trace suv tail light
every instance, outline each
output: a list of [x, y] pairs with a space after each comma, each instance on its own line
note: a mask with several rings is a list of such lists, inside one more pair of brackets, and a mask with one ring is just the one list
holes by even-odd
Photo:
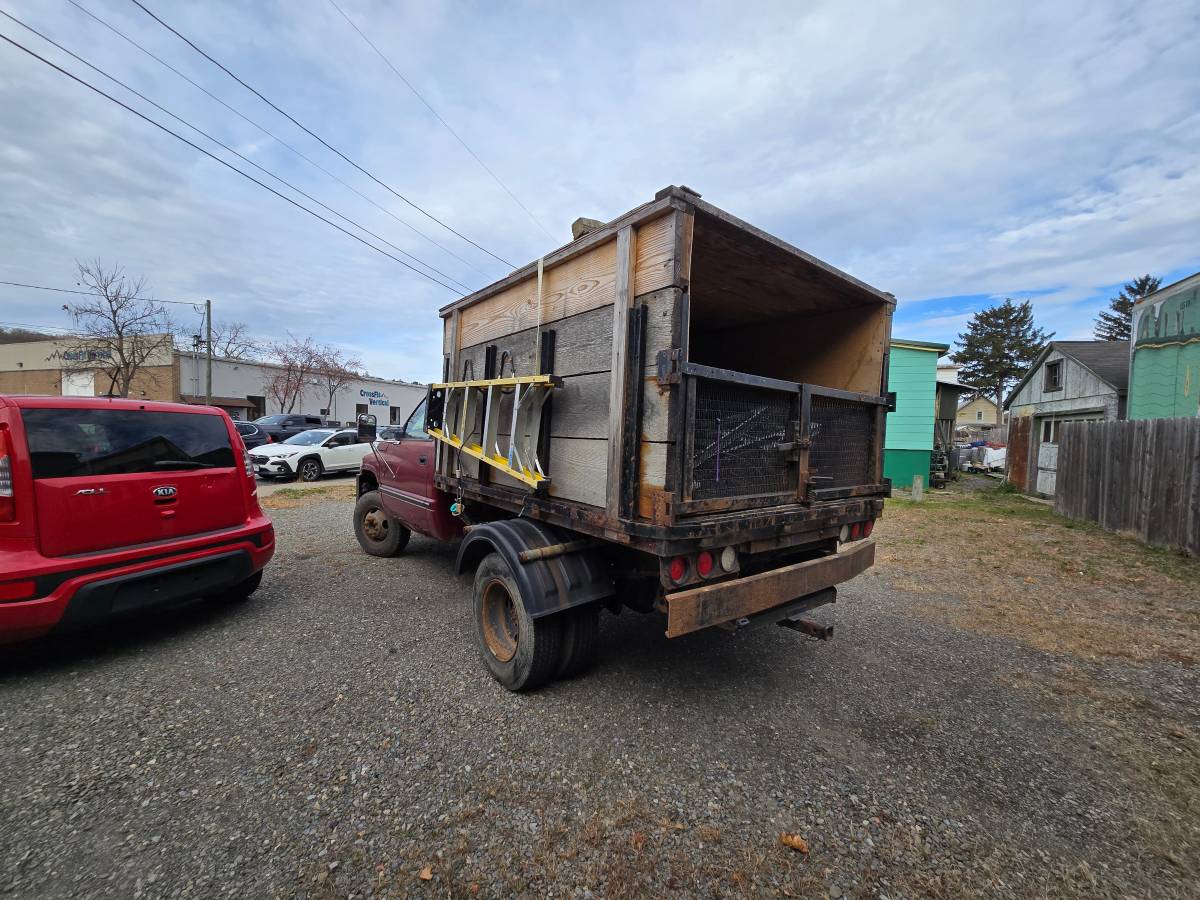
[[14, 489], [12, 467], [12, 457], [7, 430], [0, 430], [0, 522], [12, 522], [15, 518]]

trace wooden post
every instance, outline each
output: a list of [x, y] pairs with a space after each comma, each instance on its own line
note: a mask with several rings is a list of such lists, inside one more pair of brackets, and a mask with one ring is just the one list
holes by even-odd
[[913, 475], [911, 498], [913, 502], [923, 502], [924, 498], [924, 484], [923, 477], [919, 474]]
[[628, 342], [629, 317], [634, 291], [636, 237], [633, 225], [627, 225], [618, 231], [617, 237], [609, 411], [607, 476], [606, 487], [606, 511], [611, 524], [617, 524], [620, 509], [622, 448], [624, 439], [624, 423], [623, 406], [626, 396], [626, 381], [628, 377], [626, 358]]

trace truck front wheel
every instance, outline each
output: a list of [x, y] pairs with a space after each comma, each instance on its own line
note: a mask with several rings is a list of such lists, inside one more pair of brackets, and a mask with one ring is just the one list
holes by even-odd
[[370, 555], [381, 557], [391, 557], [401, 552], [407, 544], [411, 536], [411, 531], [391, 518], [383, 508], [378, 491], [369, 491], [361, 496], [356, 502], [353, 515], [353, 524], [356, 537], [363, 550]]
[[477, 644], [486, 666], [495, 679], [511, 691], [532, 690], [553, 677], [559, 667], [562, 632], [561, 616], [546, 616], [535, 619], [527, 612], [518, 587], [503, 557], [498, 553], [491, 553], [480, 562], [475, 576], [473, 594]]

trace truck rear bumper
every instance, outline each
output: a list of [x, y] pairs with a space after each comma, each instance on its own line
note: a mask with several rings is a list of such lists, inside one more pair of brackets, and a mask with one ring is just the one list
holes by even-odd
[[874, 563], [875, 541], [865, 539], [837, 553], [746, 577], [724, 581], [666, 595], [668, 610], [667, 637], [673, 638], [714, 625], [746, 617], [788, 604], [793, 600], [839, 584], [856, 576]]

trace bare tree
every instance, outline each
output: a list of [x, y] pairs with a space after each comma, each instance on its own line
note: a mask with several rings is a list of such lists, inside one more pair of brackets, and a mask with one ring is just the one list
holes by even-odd
[[212, 337], [214, 355], [237, 360], [255, 360], [262, 357], [264, 346], [249, 335], [247, 324], [238, 321], [214, 322]]
[[362, 375], [363, 363], [358, 357], [344, 353], [342, 350], [323, 344], [317, 348], [313, 381], [322, 388], [327, 398], [325, 408], [332, 416], [334, 399], [337, 393], [349, 383]]
[[305, 389], [310, 383], [318, 365], [319, 352], [311, 337], [298, 338], [289, 333], [287, 340], [271, 344], [269, 350], [273, 362], [278, 368], [268, 372], [264, 382], [264, 389], [278, 404], [280, 413], [293, 412]]
[[61, 359], [63, 369], [101, 372], [109, 380], [107, 395], [127, 397], [137, 375], [165, 354], [167, 365], [172, 345], [172, 326], [164, 307], [147, 296], [144, 277], [130, 278], [119, 265], [106, 269], [100, 259], [88, 262], [76, 262], [79, 281], [93, 296], [65, 306], [72, 318], [73, 334], [55, 355]]

